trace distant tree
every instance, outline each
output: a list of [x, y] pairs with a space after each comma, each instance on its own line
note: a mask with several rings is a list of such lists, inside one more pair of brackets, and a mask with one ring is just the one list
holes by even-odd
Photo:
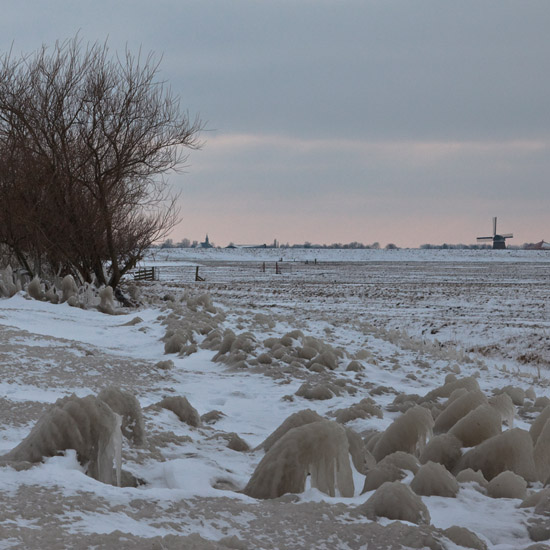
[[165, 248], [174, 248], [174, 244], [172, 239], [166, 239], [160, 246], [160, 248], [164, 249]]
[[83, 47], [79, 38], [55, 44], [52, 50], [44, 47], [32, 55], [15, 58], [9, 52], [0, 59], [0, 243], [6, 244], [30, 272], [39, 272], [45, 262], [57, 273], [70, 272], [86, 282], [95, 277], [100, 284], [118, 285], [122, 276], [136, 265], [151, 244], [165, 237], [178, 220], [176, 198], [171, 196], [164, 176], [182, 165], [185, 159], [184, 149], [198, 147], [199, 120], [192, 121], [180, 109], [179, 99], [158, 78], [158, 62], [150, 55], [143, 58], [127, 52], [121, 56], [110, 57], [106, 43]]
[[185, 238], [176, 245], [176, 246], [180, 248], [189, 248], [191, 247], [191, 243], [189, 239], [187, 238]]
[[393, 243], [388, 243], [385, 248], [387, 250], [394, 250], [398, 249], [397, 245], [396, 245]]

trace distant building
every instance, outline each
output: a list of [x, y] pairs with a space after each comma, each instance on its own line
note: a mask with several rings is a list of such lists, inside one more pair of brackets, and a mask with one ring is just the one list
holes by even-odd
[[537, 243], [533, 243], [525, 245], [525, 249], [530, 250], [550, 250], [550, 243], [545, 242], [543, 239], [542, 241], [541, 241]]
[[213, 248], [213, 246], [214, 245], [210, 244], [208, 234], [207, 234], [204, 242], [202, 242], [199, 244], [200, 248]]

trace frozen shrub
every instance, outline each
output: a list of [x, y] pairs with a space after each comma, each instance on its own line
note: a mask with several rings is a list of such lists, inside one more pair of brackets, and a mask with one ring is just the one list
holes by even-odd
[[389, 465], [394, 466], [402, 470], [407, 470], [413, 473], [417, 472], [420, 466], [418, 459], [413, 455], [409, 453], [401, 451], [397, 451], [383, 458], [377, 465], [382, 466]]
[[349, 421], [359, 418], [367, 418], [374, 416], [380, 418], [384, 417], [382, 411], [371, 398], [364, 398], [358, 403], [351, 405], [349, 408], [336, 410], [336, 421], [343, 424]]
[[539, 491], [533, 493], [529, 495], [524, 499], [520, 505], [521, 508], [530, 507], [534, 507], [537, 509], [537, 513], [545, 515], [550, 515], [550, 488], [546, 488]]
[[425, 445], [426, 441], [431, 435], [434, 421], [429, 410], [420, 406], [415, 406], [407, 411], [405, 414], [395, 420], [385, 431], [377, 442], [373, 450], [373, 455], [377, 461], [394, 452], [399, 450], [414, 454], [417, 450], [421, 451]]
[[232, 450], [239, 452], [248, 452], [250, 449], [249, 445], [237, 434], [233, 432], [229, 432], [231, 433], [226, 434], [227, 443], [227, 447]]
[[174, 412], [181, 421], [193, 427], [197, 427], [201, 425], [201, 420], [197, 411], [189, 402], [185, 397], [179, 396], [170, 396], [162, 399], [157, 405], [157, 406]]
[[383, 465], [377, 465], [366, 473], [366, 477], [361, 494], [378, 489], [383, 483], [398, 481], [402, 480], [406, 475], [400, 468], [390, 464]]
[[198, 347], [196, 343], [189, 343], [191, 344], [184, 345], [180, 347], [179, 355], [186, 357], [189, 356], [198, 351]]
[[136, 445], [142, 445], [145, 440], [144, 422], [141, 407], [136, 397], [130, 393], [114, 387], [104, 389], [98, 394], [98, 398], [105, 402], [116, 413], [121, 416], [122, 421], [121, 428], [122, 434]]
[[534, 389], [533, 386], [531, 386], [526, 390], [525, 391], [525, 398], [526, 398], [534, 402], [535, 402], [536, 398], [536, 394]]
[[513, 428], [487, 440], [465, 453], [459, 461], [455, 469], [457, 472], [469, 468], [481, 471], [487, 480], [491, 480], [503, 471], [509, 470], [519, 475], [529, 482], [537, 479], [533, 457], [533, 444], [529, 433], [519, 428]]
[[106, 286], [99, 291], [100, 305], [99, 303], [98, 310], [103, 313], [113, 315], [115, 314], [115, 307], [112, 287]]
[[181, 349], [190, 341], [192, 341], [193, 335], [188, 331], [179, 330], [168, 337], [165, 343], [164, 350], [164, 354], [173, 354], [180, 353]]
[[550, 477], [550, 421], [547, 421], [544, 426], [537, 439], [534, 449], [534, 459], [538, 480], [546, 484]]
[[536, 444], [538, 438], [550, 416], [550, 405], [547, 405], [533, 422], [530, 427], [529, 432], [531, 436], [534, 443]]
[[36, 300], [43, 301], [46, 299], [40, 280], [36, 275], [32, 280], [27, 286], [27, 292], [30, 297]]
[[302, 331], [298, 329], [297, 329], [290, 331], [284, 335], [284, 338], [288, 338], [292, 340], [296, 340], [303, 339], [304, 335]]
[[272, 359], [270, 355], [266, 353], [262, 353], [264, 354], [260, 354], [257, 358], [258, 363], [263, 364], [270, 364], [272, 363]]
[[352, 460], [354, 466], [359, 473], [365, 475], [369, 469], [373, 468], [377, 464], [371, 453], [367, 451], [365, 443], [359, 434], [350, 428], [346, 428], [346, 434], [348, 438], [349, 450]]
[[460, 420], [449, 430], [449, 434], [453, 435], [461, 441], [464, 447], [472, 447], [502, 432], [502, 423], [500, 414], [494, 408], [487, 404], [479, 406], [475, 409], [469, 412], [465, 417]]
[[303, 383], [300, 387], [296, 392], [295, 395], [310, 400], [325, 400], [332, 399], [335, 395], [327, 385], [320, 384], [313, 386], [307, 383]]
[[188, 297], [186, 303], [187, 307], [192, 311], [197, 312], [200, 306], [209, 313], [213, 314], [217, 314], [217, 309], [214, 307], [211, 296], [207, 294], [203, 294], [201, 295], [192, 297]]
[[429, 524], [431, 519], [427, 508], [422, 501], [420, 497], [413, 492], [408, 486], [398, 482], [387, 482], [380, 486], [368, 500], [357, 508], [358, 513], [365, 516], [371, 520], [374, 520], [379, 517], [385, 517], [389, 519], [404, 521], [419, 524]]
[[58, 294], [57, 293], [55, 286], [51, 286], [46, 292], [45, 295], [45, 299], [51, 303], [53, 304], [57, 304], [60, 302], [60, 298]]
[[444, 397], [449, 397], [456, 389], [463, 388], [469, 391], [475, 391], [480, 389], [477, 380], [473, 377], [467, 377], [450, 382], [446, 383], [442, 386], [431, 391], [426, 395], [424, 399], [429, 401], [430, 400], [439, 398]]
[[478, 550], [487, 550], [487, 545], [474, 533], [466, 528], [458, 526], [452, 526], [442, 531], [443, 535], [447, 537], [452, 542], [458, 546]]
[[478, 484], [484, 489], [486, 489], [488, 485], [487, 481], [480, 470], [475, 471], [470, 468], [460, 471], [456, 476], [456, 480], [460, 483], [469, 483], [473, 482]]
[[311, 423], [322, 421], [324, 417], [322, 417], [314, 411], [310, 409], [306, 409], [295, 413], [294, 413], [284, 420], [282, 424], [264, 440], [264, 442], [257, 448], [263, 448], [266, 452], [285, 434], [291, 429]]
[[23, 462], [38, 463], [45, 457], [54, 456], [67, 449], [75, 449], [79, 461], [83, 466], [87, 465], [87, 474], [96, 479], [105, 483], [113, 483], [113, 461], [116, 457], [117, 484], [120, 484], [121, 454], [122, 435], [120, 430], [121, 418], [103, 401], [93, 396], [80, 398], [73, 395], [58, 400], [38, 421], [27, 437], [14, 449], [0, 458], [0, 462]]
[[396, 396], [393, 402], [385, 408], [390, 412], [405, 412], [416, 405], [420, 402], [422, 398], [417, 394], [407, 394], [403, 393]]
[[275, 327], [275, 323], [272, 318], [268, 315], [261, 313], [256, 313], [254, 316], [254, 320], [256, 324], [260, 325], [269, 329], [273, 329]]
[[443, 465], [429, 461], [422, 466], [415, 475], [410, 485], [412, 490], [418, 495], [431, 496], [456, 497], [459, 488], [456, 479]]
[[220, 360], [221, 356], [222, 356], [231, 350], [231, 346], [236, 339], [235, 333], [228, 328], [223, 334], [223, 338], [220, 344], [218, 349], [218, 353], [212, 358], [212, 361], [216, 361]]
[[212, 424], [216, 422], [222, 418], [226, 416], [224, 413], [218, 410], [213, 410], [206, 413], [201, 416], [201, 422], [205, 424]]
[[497, 394], [505, 393], [509, 395], [515, 405], [519, 406], [523, 405], [525, 397], [525, 392], [522, 388], [510, 386], [507, 386], [496, 391]]
[[173, 360], [163, 360], [165, 361], [160, 361], [155, 364], [155, 367], [162, 370], [169, 370], [175, 367]]
[[445, 433], [457, 423], [461, 419], [478, 406], [487, 402], [485, 395], [480, 390], [468, 392], [464, 389], [454, 391], [451, 397], [455, 395], [457, 391], [460, 391], [460, 396], [452, 400], [438, 416], [434, 424], [434, 434]]
[[549, 398], [545, 396], [541, 396], [536, 399], [534, 403], [534, 407], [541, 409], [543, 409], [550, 404], [550, 398]]
[[328, 495], [335, 496], [337, 488], [343, 497], [351, 497], [354, 493], [353, 477], [349, 459], [349, 445], [345, 430], [340, 424], [326, 420], [291, 429], [272, 446], [258, 465], [244, 491], [247, 496], [263, 499], [276, 498], [286, 493], [299, 493], [304, 491], [307, 475], [311, 474], [311, 485]]
[[299, 348], [296, 353], [297, 357], [303, 359], [310, 360], [316, 357], [318, 354], [317, 350], [315, 348], [308, 346], [304, 346], [300, 348]]
[[315, 358], [314, 362], [322, 365], [330, 370], [335, 370], [338, 366], [338, 361], [336, 355], [331, 351], [328, 350], [321, 353]]
[[137, 316], [133, 318], [125, 323], [124, 323], [119, 326], [135, 326], [143, 322], [143, 320], [141, 317]]
[[501, 415], [501, 420], [505, 422], [508, 427], [513, 427], [514, 418], [515, 414], [515, 407], [513, 402], [510, 396], [506, 393], [502, 393], [494, 396], [489, 399], [489, 404]]
[[487, 490], [488, 496], [494, 498], [513, 498], [524, 499], [526, 494], [527, 484], [523, 478], [510, 471], [504, 471], [495, 477], [488, 483]]
[[[444, 406], [445, 409], [448, 405], [450, 405], [454, 400], [470, 392], [465, 388], [461, 387], [454, 390], [448, 398]], [[456, 378], [455, 379], [451, 381], [456, 381]], [[446, 382], [447, 384], [447, 380], [446, 378]]]
[[63, 279], [61, 283], [62, 297], [60, 302], [68, 302], [69, 298], [74, 297], [78, 298], [78, 289], [76, 284], [72, 275], [66, 275]]
[[15, 295], [21, 288], [20, 283], [16, 284], [14, 282], [13, 272], [11, 266], [8, 266], [0, 271], [0, 297], [5, 297], [9, 298]]
[[280, 346], [279, 341], [279, 339], [274, 337], [270, 337], [270, 338], [265, 339], [263, 343], [265, 347], [272, 349], [275, 348], [276, 344]]
[[364, 370], [364, 368], [360, 362], [356, 360], [352, 360], [348, 365], [346, 369], [347, 372], [360, 372]]
[[373, 431], [373, 432], [369, 434], [365, 438], [365, 445], [367, 450], [371, 453], [373, 453], [375, 447], [378, 442], [382, 436], [384, 432], [377, 432]]
[[211, 330], [205, 338], [201, 343], [200, 347], [204, 349], [215, 350], [219, 350], [222, 343], [222, 335], [219, 330]]
[[430, 461], [441, 464], [451, 472], [462, 455], [460, 440], [451, 434], [441, 434], [430, 439], [420, 455], [419, 459], [422, 465]]
[[454, 382], [457, 380], [457, 377], [452, 371], [445, 376], [445, 384], [449, 383]]

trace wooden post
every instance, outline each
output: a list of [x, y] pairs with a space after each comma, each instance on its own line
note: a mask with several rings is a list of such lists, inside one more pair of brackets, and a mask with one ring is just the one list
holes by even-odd
[[276, 274], [280, 274], [279, 265], [278, 267], [278, 262], [276, 262], [275, 270]]
[[204, 281], [205, 279], [199, 276], [199, 266], [196, 266], [195, 281]]
[[263, 261], [262, 268], [262, 272], [264, 272], [265, 274], [266, 268], [265, 261], [264, 263]]

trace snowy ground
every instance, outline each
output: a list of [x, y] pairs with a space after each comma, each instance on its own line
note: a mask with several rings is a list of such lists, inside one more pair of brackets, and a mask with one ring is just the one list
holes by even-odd
[[[17, 446], [51, 403], [61, 396], [95, 394], [111, 384], [135, 394], [144, 410], [148, 442], [141, 448], [123, 447], [123, 468], [146, 483], [136, 488], [107, 486], [85, 475], [72, 450], [25, 471], [0, 467], [0, 548], [368, 548], [400, 548], [399, 526], [385, 519], [375, 524], [353, 513], [372, 493], [360, 494], [365, 477], [355, 471], [355, 497], [329, 497], [310, 487], [305, 493], [262, 502], [240, 494], [265, 452], [259, 450], [244, 452], [228, 449], [228, 434], [237, 433], [253, 450], [292, 413], [308, 408], [330, 418], [331, 413], [371, 396], [383, 410], [383, 418], [356, 419], [346, 425], [359, 432], [385, 429], [399, 414], [386, 409], [398, 393], [423, 394], [442, 384], [451, 370], [462, 376], [475, 375], [485, 394], [507, 385], [534, 389], [537, 396], [549, 396], [550, 253], [511, 251], [338, 251], [256, 250], [158, 251], [143, 264], [160, 268], [160, 282], [139, 283], [145, 306], [118, 316], [25, 299], [24, 293], [0, 301], [0, 455]], [[534, 509], [519, 507], [519, 499], [491, 499], [470, 484], [462, 486], [457, 498], [423, 497], [435, 529], [458, 525], [471, 529], [492, 549], [523, 549], [533, 544], [526, 529]], [[199, 350], [187, 356], [165, 355], [163, 338], [168, 326], [211, 320], [220, 331], [251, 332], [255, 347], [246, 363], [235, 366], [211, 361], [217, 352], [201, 348], [202, 335], [194, 334]], [[318, 373], [277, 361], [266, 367], [253, 358], [267, 351], [262, 342], [269, 337], [281, 337], [296, 328], [342, 351], [337, 370]], [[218, 421], [193, 428], [180, 421], [171, 411], [149, 407], [168, 395], [185, 396], [201, 415], [216, 409], [224, 414]], [[337, 382], [348, 388], [329, 400], [308, 400], [294, 395], [303, 382]], [[209, 293], [219, 314], [186, 307], [186, 298]], [[527, 429], [534, 416], [517, 409], [516, 426]], [[361, 372], [348, 372], [345, 367], [357, 356], [365, 369]], [[155, 364], [169, 358], [175, 363], [171, 369], [158, 368]], [[197, 264], [204, 282], [193, 282]], [[445, 548], [459, 548], [446, 540]], [[139, 315], [137, 324], [125, 324]], [[275, 261], [282, 273], [275, 274]]]

